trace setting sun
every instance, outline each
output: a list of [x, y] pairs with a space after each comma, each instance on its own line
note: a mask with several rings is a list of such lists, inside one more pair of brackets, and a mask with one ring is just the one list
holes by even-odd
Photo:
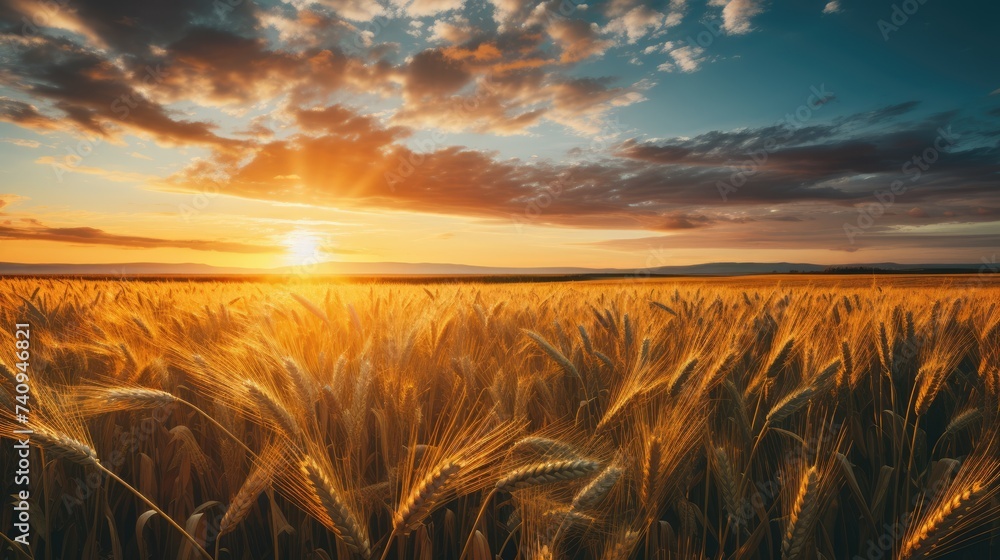
[[285, 260], [289, 265], [298, 266], [316, 264], [322, 261], [326, 256], [322, 248], [322, 239], [320, 235], [314, 232], [299, 230], [295, 230], [286, 234], [283, 242], [286, 252]]

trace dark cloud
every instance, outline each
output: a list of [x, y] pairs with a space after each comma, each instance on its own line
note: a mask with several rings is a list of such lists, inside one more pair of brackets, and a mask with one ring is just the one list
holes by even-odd
[[613, 45], [613, 41], [602, 39], [592, 24], [580, 19], [556, 19], [548, 26], [547, 31], [555, 43], [559, 45], [561, 49], [560, 61], [566, 63], [578, 62], [603, 53]]
[[[989, 222], [996, 217], [979, 209], [1000, 207], [1000, 196], [995, 187], [1000, 166], [997, 147], [982, 146], [971, 136], [939, 153], [935, 162], [914, 181], [902, 165], [932, 148], [937, 132], [927, 120], [914, 123], [892, 121], [889, 127], [864, 129], [843, 126], [852, 119], [798, 128], [776, 127], [711, 132], [691, 139], [672, 139], [651, 143], [628, 141], [618, 147], [613, 154], [574, 163], [502, 159], [495, 154], [456, 147], [439, 147], [419, 154], [402, 145], [400, 131], [385, 128], [376, 120], [339, 105], [296, 112], [300, 129], [315, 133], [263, 144], [248, 163], [224, 165], [203, 162], [169, 179], [175, 188], [198, 190], [206, 176], [226, 172], [225, 191], [250, 198], [294, 201], [339, 207], [385, 208], [490, 218], [530, 220], [534, 223], [589, 228], [625, 228], [685, 232], [685, 239], [739, 232], [738, 226], [756, 222], [754, 234], [739, 233], [762, 243], [780, 245], [772, 236], [794, 235], [799, 241], [848, 245], [842, 226], [857, 222], [858, 209], [877, 201], [875, 192], [888, 190], [894, 180], [905, 180], [907, 189], [882, 210], [879, 222], [865, 233], [888, 236], [894, 226], [914, 223], [908, 211], [916, 206], [947, 208], [949, 214], [933, 213], [921, 224]], [[788, 139], [754, 170], [724, 202], [717, 185], [732, 182], [754, 146], [763, 146], [771, 134], [783, 134]], [[595, 89], [594, 81], [580, 83], [579, 90]]]
[[0, 226], [0, 239], [9, 240], [33, 240], [95, 245], [102, 245], [133, 248], [174, 248], [239, 253], [275, 253], [283, 251], [281, 247], [266, 246], [214, 240], [175, 240], [147, 237], [112, 234], [92, 227], [73, 227], [69, 228], [49, 227], [34, 221], [25, 227], [16, 227], [9, 224]]
[[[190, 29], [182, 38], [168, 46], [162, 58], [164, 81], [163, 85], [174, 90], [176, 96], [192, 93], [193, 87], [201, 88], [197, 96], [219, 102], [248, 103], [271, 96], [295, 76], [299, 62], [291, 55], [278, 51], [270, 51], [262, 38], [247, 38], [228, 31], [202, 27]], [[269, 90], [264, 96], [262, 90]]]
[[212, 123], [178, 120], [161, 105], [142, 94], [133, 84], [148, 80], [155, 85], [161, 68], [149, 67], [146, 76], [134, 76], [99, 55], [63, 40], [54, 40], [25, 49], [21, 54], [18, 69], [23, 78], [22, 90], [36, 99], [50, 101], [53, 113], [60, 113], [61, 119], [41, 113], [33, 107], [19, 102], [10, 102], [0, 107], [5, 118], [25, 127], [43, 131], [51, 130], [60, 122], [62, 128], [74, 128], [87, 134], [110, 138], [125, 130], [149, 134], [161, 142], [173, 144], [200, 144], [222, 149], [233, 148], [234, 142], [216, 135]]
[[439, 96], [453, 93], [469, 83], [471, 75], [460, 62], [446, 56], [440, 49], [429, 49], [415, 55], [409, 65], [407, 72], [406, 91], [408, 95], [418, 99], [425, 96]]
[[0, 100], [0, 120], [13, 123], [28, 128], [41, 131], [57, 130], [61, 127], [59, 121], [48, 116], [41, 114], [34, 105], [8, 98], [2, 97]]
[[[153, 47], [170, 43], [186, 35], [193, 24], [217, 26], [235, 30], [250, 31], [256, 26], [253, 2], [240, 0], [145, 0], [137, 2], [129, 0], [74, 0], [70, 2], [38, 2], [19, 0], [0, 0], [0, 13], [5, 21], [17, 22], [24, 18], [47, 25], [67, 26], [88, 37], [98, 46], [122, 53], [131, 58], [143, 59], [150, 55]], [[23, 31], [12, 25], [14, 32]]]

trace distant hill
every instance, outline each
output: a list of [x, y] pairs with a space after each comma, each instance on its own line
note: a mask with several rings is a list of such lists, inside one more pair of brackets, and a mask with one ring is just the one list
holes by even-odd
[[[851, 264], [834, 266], [805, 263], [747, 263], [727, 262], [680, 266], [668, 266], [643, 269], [550, 267], [521, 268], [493, 267], [440, 263], [410, 263], [388, 262], [365, 263], [351, 262], [325, 262], [304, 270], [309, 274], [339, 276], [555, 276], [573, 277], [604, 276], [626, 277], [631, 276], [686, 276], [709, 275], [736, 276], [740, 275], [806, 273], [849, 274], [940, 273], [976, 273], [981, 267], [975, 264], [908, 264], [886, 263]], [[122, 276], [229, 276], [288, 275], [300, 273], [300, 269], [293, 267], [262, 269], [222, 267], [191, 263], [47, 264], [0, 263], [0, 275], [76, 275], [113, 277]]]
[[107, 264], [62, 264], [54, 263], [36, 264], [14, 263], [0, 263], [0, 275], [73, 275], [106, 276], [159, 275], [217, 275], [240, 274], [262, 274], [263, 270], [225, 267], [215, 267], [210, 265], [191, 263], [176, 264], [172, 263], [129, 263]]

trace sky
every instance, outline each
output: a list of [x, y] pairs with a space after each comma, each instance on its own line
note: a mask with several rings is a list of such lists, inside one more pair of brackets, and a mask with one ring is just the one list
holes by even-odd
[[709, 262], [908, 263], [995, 263], [1000, 231], [1000, 5], [993, 1], [751, 0], [577, 1], [463, 0], [0, 0], [0, 261], [31, 263], [187, 263], [264, 268], [328, 261], [429, 262], [511, 267], [563, 266], [632, 268]]

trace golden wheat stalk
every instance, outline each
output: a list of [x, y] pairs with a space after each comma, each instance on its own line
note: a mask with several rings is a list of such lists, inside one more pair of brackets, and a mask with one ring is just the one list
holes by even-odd
[[268, 465], [259, 465], [252, 471], [231, 501], [220, 523], [218, 538], [234, 530], [249, 514], [256, 503], [259, 495], [270, 485], [272, 472]]
[[569, 443], [563, 441], [541, 436], [527, 436], [516, 441], [512, 449], [512, 453], [532, 453], [545, 456], [556, 456], [566, 458], [580, 458], [580, 452], [577, 447]]
[[407, 534], [418, 526], [436, 506], [445, 491], [450, 480], [460, 472], [463, 464], [450, 460], [445, 460], [427, 474], [413, 489], [407, 497], [399, 506], [393, 516], [393, 533], [398, 534]]
[[982, 408], [975, 407], [967, 409], [960, 413], [954, 416], [947, 426], [944, 433], [946, 435], [954, 435], [966, 429], [983, 418], [983, 412]]
[[510, 491], [535, 486], [577, 479], [588, 476], [598, 470], [600, 464], [594, 461], [583, 459], [541, 462], [516, 469], [496, 483], [496, 489]]
[[290, 293], [291, 297], [299, 303], [311, 313], [323, 321], [324, 324], [328, 327], [331, 325], [327, 314], [316, 305], [304, 297], [294, 293]]
[[652, 505], [653, 491], [660, 469], [665, 449], [661, 438], [657, 436], [651, 436], [645, 446], [645, 456], [642, 465], [642, 477], [640, 485], [640, 501], [648, 510]]
[[599, 474], [589, 483], [578, 491], [574, 497], [571, 504], [571, 509], [575, 511], [592, 508], [601, 503], [621, 477], [623, 473], [622, 469], [612, 464]]
[[795, 337], [790, 337], [785, 342], [777, 354], [775, 354], [768, 367], [765, 371], [765, 378], [773, 378], [783, 369], [791, 354], [795, 344]]
[[850, 385], [851, 376], [854, 374], [854, 367], [853, 356], [850, 345], [847, 340], [843, 340], [841, 347], [842, 358], [843, 362], [842, 375], [838, 380], [838, 386], [844, 384]]
[[287, 435], [291, 437], [297, 437], [302, 433], [299, 425], [288, 411], [280, 404], [265, 390], [253, 381], [245, 380], [244, 387], [251, 401], [257, 405], [258, 409], [265, 413], [270, 421], [277, 426]]
[[316, 392], [315, 385], [303, 370], [293, 359], [287, 357], [283, 359], [283, 364], [300, 399], [309, 406], [316, 400]]
[[561, 352], [553, 346], [543, 337], [539, 333], [529, 330], [524, 330], [525, 334], [530, 338], [563, 369], [566, 374], [576, 378], [582, 383], [583, 379], [575, 365]]
[[812, 386], [817, 394], [822, 394], [831, 390], [837, 384], [837, 376], [841, 369], [841, 360], [834, 360], [818, 373], [812, 383]]
[[177, 402], [178, 398], [169, 392], [154, 389], [133, 387], [115, 387], [101, 390], [100, 398], [108, 405], [112, 407], [137, 408], [158, 407]]
[[729, 396], [729, 409], [733, 411], [731, 415], [745, 440], [749, 442], [752, 438], [752, 427], [750, 419], [746, 409], [746, 402], [742, 394], [733, 381], [727, 379], [723, 382], [722, 386]]
[[310, 483], [319, 502], [326, 514], [326, 518], [321, 520], [327, 527], [339, 537], [350, 550], [367, 560], [371, 555], [369, 540], [366, 532], [358, 521], [355, 515], [341, 497], [337, 488], [321, 466], [312, 458], [307, 456], [302, 460], [300, 467], [302, 472]]
[[929, 409], [943, 385], [946, 376], [935, 368], [924, 367], [922, 366], [918, 373], [918, 377], [921, 381], [914, 404], [914, 410], [917, 416], [923, 416]]
[[53, 431], [43, 426], [35, 424], [31, 438], [42, 446], [50, 457], [69, 461], [84, 466], [103, 468], [99, 461], [95, 450], [89, 445], [67, 435]]
[[773, 425], [779, 423], [799, 410], [812, 399], [815, 394], [815, 389], [811, 386], [801, 386], [777, 402], [766, 415], [765, 420], [767, 425]]
[[723, 503], [727, 512], [727, 517], [730, 522], [734, 521], [739, 510], [738, 505], [738, 486], [734, 469], [728, 455], [723, 447], [719, 446], [713, 450], [713, 465], [715, 466], [716, 480]]
[[666, 391], [670, 396], [675, 396], [681, 390], [688, 379], [693, 373], [697, 367], [699, 360], [696, 356], [688, 360], [678, 371], [676, 375], [672, 377], [667, 386]]
[[782, 554], [782, 560], [795, 560], [802, 555], [811, 537], [813, 526], [818, 514], [818, 506], [819, 474], [816, 467], [812, 466], [803, 474], [801, 482], [786, 523], [781, 546]]
[[939, 546], [943, 540], [955, 531], [955, 526], [975, 508], [980, 498], [987, 493], [988, 487], [978, 482], [972, 482], [963, 489], [955, 492], [950, 500], [942, 500], [917, 527], [915, 531], [904, 541], [900, 549], [898, 560], [906, 560], [912, 558], [926, 558]]

